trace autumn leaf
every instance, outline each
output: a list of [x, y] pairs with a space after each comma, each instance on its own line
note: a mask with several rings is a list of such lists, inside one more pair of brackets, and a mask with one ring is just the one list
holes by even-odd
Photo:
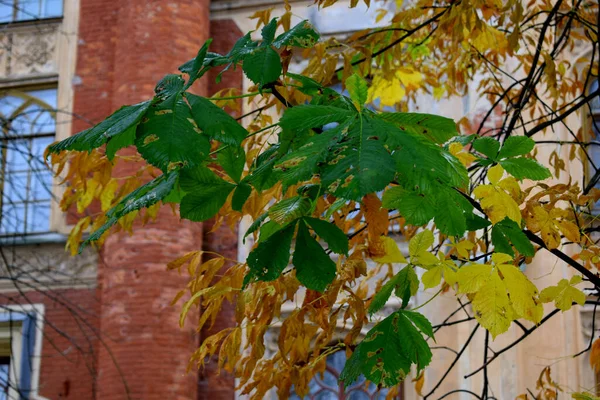
[[580, 290], [574, 287], [582, 281], [581, 276], [576, 275], [569, 280], [565, 279], [561, 279], [556, 286], [551, 286], [542, 290], [540, 294], [540, 300], [545, 303], [554, 301], [555, 306], [563, 311], [571, 309], [573, 301], [583, 306], [587, 296]]
[[476, 198], [481, 199], [481, 205], [484, 210], [494, 225], [507, 217], [520, 224], [521, 220], [521, 212], [519, 206], [511, 195], [507, 193], [506, 186], [503, 185], [508, 178], [501, 180], [504, 171], [500, 165], [496, 165], [488, 170], [488, 178], [491, 184], [485, 185], [480, 185], [475, 188], [473, 192]]

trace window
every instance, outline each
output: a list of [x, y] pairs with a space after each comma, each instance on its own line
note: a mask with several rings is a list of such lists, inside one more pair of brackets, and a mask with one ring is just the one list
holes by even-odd
[[3, 131], [0, 139], [2, 144], [0, 176], [0, 185], [2, 193], [0, 213], [0, 236], [45, 233], [49, 231], [51, 202], [52, 173], [45, 165], [43, 155], [45, 148], [54, 141], [56, 100], [57, 94], [56, 89], [40, 89], [25, 92], [9, 91], [0, 96], [0, 125]]
[[[309, 384], [310, 391], [308, 396], [305, 396], [303, 400], [384, 400], [389, 390], [385, 389], [378, 390], [376, 386], [372, 383], [366, 384], [365, 378], [362, 375], [357, 381], [346, 387], [339, 381], [339, 377], [346, 361], [345, 351], [338, 351], [328, 356], [327, 359], [326, 371], [322, 374], [317, 374]], [[290, 399], [297, 400], [302, 398], [292, 392]], [[395, 398], [399, 400], [403, 397], [400, 396]]]
[[33, 387], [32, 382], [37, 382], [39, 371], [39, 353], [41, 349], [39, 341], [41, 334], [37, 331], [40, 326], [38, 319], [40, 316], [33, 306], [28, 311], [17, 306], [18, 311], [5, 308], [0, 314], [0, 400], [17, 399], [29, 399], [31, 394], [35, 394], [37, 390]]
[[63, 0], [0, 0], [0, 23], [33, 20], [40, 19], [61, 17], [63, 12]]

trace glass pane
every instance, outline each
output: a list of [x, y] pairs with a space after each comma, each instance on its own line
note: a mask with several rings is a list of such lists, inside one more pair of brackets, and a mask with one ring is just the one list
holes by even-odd
[[27, 217], [28, 220], [27, 233], [49, 232], [50, 214], [50, 202], [45, 202], [43, 203], [37, 203], [29, 204], [28, 208]]
[[25, 135], [51, 133], [55, 133], [55, 120], [53, 112], [56, 110], [56, 89], [47, 89], [28, 92], [23, 96], [23, 100], [26, 104], [23, 110], [14, 108], [10, 113], [13, 119], [10, 129], [10, 134]]
[[3, 194], [3, 203], [12, 203], [25, 202], [27, 199], [28, 177], [28, 172], [22, 172], [18, 173], [9, 173], [5, 174]]
[[0, 224], [0, 234], [11, 234], [20, 233], [24, 232], [25, 228], [25, 207], [21, 204], [3, 204], [2, 211], [2, 218]]
[[17, 13], [16, 20], [27, 20], [36, 19], [40, 17], [40, 12], [41, 0], [18, 0], [17, 5]]
[[52, 178], [52, 174], [48, 171], [36, 171], [31, 173], [31, 189], [29, 195], [29, 200], [51, 200]]
[[359, 391], [357, 390], [350, 393], [347, 398], [350, 400], [370, 400], [370, 396], [366, 393], [363, 391]]
[[7, 1], [3, 2], [0, 2], [0, 23], [4, 23], [13, 21], [14, 8], [12, 4], [11, 4]]
[[24, 171], [29, 168], [30, 150], [30, 140], [9, 140], [3, 143], [6, 143], [6, 154], [7, 160], [6, 171]]
[[32, 141], [32, 146], [31, 152], [32, 156], [30, 168], [33, 169], [40, 169], [47, 170], [48, 168], [44, 162], [44, 152], [47, 147], [55, 141], [53, 135], [48, 137], [36, 138]]
[[0, 400], [8, 400], [9, 377], [10, 365], [10, 357], [1, 357], [0, 360]]
[[63, 13], [63, 0], [45, 0], [45, 2], [42, 17], [45, 18], [60, 17]]

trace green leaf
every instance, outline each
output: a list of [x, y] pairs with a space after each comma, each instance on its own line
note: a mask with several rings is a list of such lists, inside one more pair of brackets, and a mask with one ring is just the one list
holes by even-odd
[[312, 205], [310, 199], [300, 196], [296, 196], [291, 198], [282, 200], [271, 207], [268, 211], [270, 219], [278, 224], [282, 225], [304, 216], [310, 211]]
[[271, 281], [277, 279], [289, 264], [291, 244], [296, 224], [291, 224], [265, 240], [260, 242], [256, 248], [250, 253], [247, 259], [247, 263], [250, 269], [248, 275], [245, 279], [245, 282], [256, 280], [263, 281]]
[[265, 220], [268, 216], [268, 213], [265, 212], [255, 220], [253, 222], [245, 233], [243, 239], [243, 243], [245, 243], [245, 238], [259, 229]]
[[511, 136], [506, 139], [498, 155], [498, 159], [501, 159], [518, 156], [527, 154], [532, 151], [535, 145], [535, 141], [528, 137], [524, 136]]
[[435, 341], [433, 328], [431, 323], [426, 317], [419, 313], [414, 311], [406, 310], [402, 310], [403, 314], [416, 326], [419, 331], [425, 335], [432, 338]]
[[[535, 251], [533, 246], [525, 234], [516, 222], [506, 217], [505, 219], [495, 224], [492, 230], [492, 241], [496, 249], [494, 251], [509, 254], [514, 257], [514, 253], [509, 245], [507, 246], [509, 240], [521, 255], [531, 257], [535, 255]], [[502, 249], [506, 250], [508, 251], [502, 251]]]
[[387, 121], [392, 123], [402, 130], [425, 136], [435, 143], [442, 144], [454, 137], [459, 135], [455, 122], [452, 119], [430, 114], [418, 113], [401, 113], [380, 113], [379, 117]]
[[209, 169], [203, 166], [200, 166], [194, 169], [182, 170], [180, 180], [180, 187], [187, 193], [181, 201], [180, 209], [181, 217], [193, 221], [204, 221], [209, 219], [216, 215], [226, 201], [228, 196], [236, 186], [219, 178]]
[[397, 209], [409, 225], [420, 226], [427, 224], [435, 215], [435, 207], [432, 199], [428, 196], [421, 195], [413, 191], [408, 191], [399, 186], [387, 190], [383, 196], [383, 207], [390, 209]]
[[479, 153], [483, 154], [492, 160], [496, 161], [498, 156], [498, 152], [500, 148], [500, 144], [497, 140], [490, 137], [484, 137], [476, 139], [473, 143], [473, 148], [479, 152]]
[[277, 23], [277, 18], [273, 18], [269, 23], [265, 25], [261, 31], [261, 34], [263, 41], [261, 45], [264, 46], [268, 46], [272, 44], [274, 40], [278, 24]]
[[166, 198], [174, 188], [178, 178], [178, 172], [174, 171], [162, 175], [133, 191], [126, 196], [115, 206], [106, 213], [107, 218], [107, 222], [89, 236], [87, 240], [81, 244], [80, 249], [80, 253], [86, 245], [101, 238], [103, 234], [115, 224], [117, 223], [119, 219], [132, 212], [143, 208], [147, 208]]
[[435, 216], [434, 221], [438, 229], [443, 233], [450, 236], [460, 236], [466, 231], [467, 227], [465, 212], [473, 208], [470, 204], [464, 204], [462, 196], [451, 189], [439, 188], [436, 198]]
[[182, 65], [178, 68], [181, 72], [189, 75], [188, 81], [182, 90], [185, 90], [192, 86], [192, 85], [197, 79], [201, 78], [208, 69], [207, 68], [203, 68], [205, 63], [208, 48], [212, 42], [212, 39], [208, 39], [203, 45], [198, 52], [195, 58], [189, 61]]
[[155, 88], [155, 93], [158, 98], [162, 100], [165, 100], [173, 96], [179, 94], [183, 90], [184, 86], [184, 82], [183, 78], [179, 75], [173, 74], [168, 74], [159, 81]]
[[353, 382], [362, 374], [370, 381], [377, 385], [388, 387], [397, 385], [410, 373], [411, 365], [415, 364], [418, 373], [431, 362], [432, 353], [420, 331], [428, 331], [423, 319], [415, 316], [416, 313], [399, 310], [387, 317], [368, 332], [365, 338], [357, 347], [345, 366], [339, 378], [347, 385]]
[[281, 172], [281, 178], [284, 184], [289, 186], [299, 182], [309, 180], [317, 170], [318, 164], [323, 163], [326, 159], [330, 151], [330, 147], [336, 144], [342, 139], [347, 127], [347, 123], [337, 127], [309, 137], [298, 149], [282, 157], [274, 167], [274, 169]]
[[355, 73], [346, 79], [345, 84], [351, 98], [360, 109], [366, 103], [368, 96], [368, 88], [365, 80], [361, 77]]
[[135, 143], [139, 152], [146, 161], [166, 172], [176, 167], [189, 168], [196, 166], [207, 156], [210, 150], [210, 144], [207, 138], [200, 133], [198, 128], [192, 118], [189, 108], [180, 95], [175, 95], [165, 102], [150, 108], [145, 118], [139, 126]]
[[347, 255], [349, 248], [349, 241], [347, 235], [333, 223], [328, 222], [317, 218], [306, 217], [304, 220], [315, 232], [322, 240], [326, 242], [330, 250], [334, 252], [334, 253]]
[[320, 37], [309, 22], [305, 20], [293, 27], [288, 31], [278, 36], [272, 44], [276, 47], [279, 48], [286, 46], [290, 46], [304, 48], [309, 48], [314, 46]]
[[522, 157], [517, 158], [513, 158], [500, 161], [500, 165], [511, 175], [520, 180], [524, 178], [534, 180], [544, 180], [551, 177], [551, 171], [533, 159]]
[[467, 231], [474, 231], [478, 230], [483, 229], [491, 225], [490, 221], [477, 215], [473, 213], [467, 213], [465, 214], [466, 220]]
[[240, 125], [232, 116], [206, 98], [187, 93], [185, 95], [191, 107], [191, 114], [198, 128], [200, 128], [205, 135], [222, 143], [231, 145], [240, 146], [242, 142], [248, 134], [247, 130]]
[[324, 292], [327, 286], [334, 280], [336, 273], [336, 265], [326, 253], [321, 246], [310, 234], [304, 222], [300, 221], [298, 225], [298, 230], [292, 262], [296, 269], [296, 276], [301, 283], [309, 289]]
[[244, 58], [243, 66], [243, 70], [248, 78], [254, 83], [260, 86], [276, 81], [282, 73], [282, 66], [279, 54], [270, 47], [259, 47]]
[[406, 308], [408, 306], [411, 296], [413, 296], [417, 293], [419, 285], [419, 279], [411, 265], [407, 265], [397, 274], [395, 287], [395, 294], [402, 299], [402, 308]]
[[106, 146], [106, 154], [109, 160], [113, 160], [118, 150], [131, 146], [135, 144], [136, 132], [137, 125], [133, 125], [125, 131], [120, 134], [113, 137], [109, 140]]
[[252, 191], [252, 187], [248, 184], [243, 182], [237, 185], [232, 197], [232, 209], [235, 211], [242, 211], [242, 208], [248, 199]]
[[383, 285], [375, 294], [370, 304], [369, 303], [368, 311], [370, 315], [374, 314], [383, 308], [391, 296], [397, 284], [397, 280], [398, 274], [397, 274]]
[[245, 164], [246, 159], [244, 149], [241, 147], [237, 147], [229, 145], [222, 145], [225, 147], [217, 153], [217, 162], [234, 182], [239, 183]]
[[134, 130], [150, 106], [151, 101], [147, 101], [131, 106], [123, 106], [103, 121], [93, 127], [52, 145], [48, 148], [50, 153], [59, 153], [66, 150], [87, 151], [97, 148], [121, 135], [126, 135]]
[[382, 190], [395, 178], [396, 172], [394, 160], [378, 135], [385, 133], [378, 131], [369, 119], [363, 117], [359, 123], [355, 122], [350, 128], [344, 141], [332, 147], [327, 162], [321, 169], [322, 184], [328, 191], [336, 196], [351, 200], [360, 200], [364, 195]]
[[300, 131], [312, 128], [321, 127], [327, 124], [335, 122], [341, 123], [356, 115], [356, 112], [336, 107], [319, 105], [301, 105], [286, 109], [279, 123], [282, 128], [287, 130]]

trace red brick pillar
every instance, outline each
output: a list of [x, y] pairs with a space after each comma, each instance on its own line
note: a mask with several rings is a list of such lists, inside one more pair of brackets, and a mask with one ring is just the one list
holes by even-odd
[[[104, 344], [98, 354], [97, 398], [101, 400], [133, 399], [138, 400], [197, 399], [197, 375], [185, 373], [189, 357], [198, 345], [198, 334], [191, 322], [182, 331], [178, 326], [179, 306], [171, 307], [170, 302], [178, 291], [186, 286], [187, 278], [165, 270], [166, 263], [188, 251], [200, 249], [202, 241], [202, 225], [182, 222], [165, 208], [159, 215], [157, 222], [135, 229], [132, 237], [125, 233], [114, 234], [104, 243], [99, 270], [99, 281], [101, 296], [100, 327]], [[80, 83], [75, 95], [75, 113], [86, 116], [91, 115], [96, 121], [124, 104], [132, 104], [151, 98], [155, 84], [166, 74], [176, 72], [177, 66], [193, 57], [209, 34], [209, 0], [82, 0], [77, 73]], [[115, 167], [115, 174], [126, 174], [138, 166], [121, 164]], [[203, 83], [197, 82], [197, 92], [204, 93]], [[76, 123], [74, 130], [82, 128]]]

